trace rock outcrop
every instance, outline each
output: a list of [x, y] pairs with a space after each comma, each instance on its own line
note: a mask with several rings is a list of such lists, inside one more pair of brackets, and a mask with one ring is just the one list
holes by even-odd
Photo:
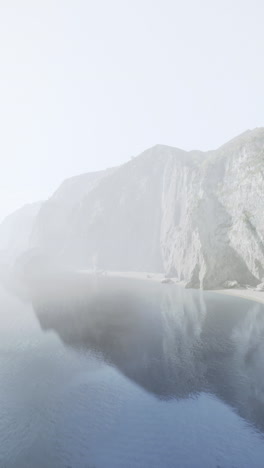
[[94, 267], [106, 269], [163, 272], [174, 277], [189, 287], [215, 288], [222, 285], [227, 281], [236, 281], [240, 284], [257, 285], [264, 276], [264, 128], [246, 132], [214, 151], [205, 152], [195, 151], [188, 152], [167, 146], [157, 145], [118, 168], [77, 177], [66, 181], [56, 193], [42, 206], [34, 228], [33, 243], [42, 253], [56, 258], [58, 262], [77, 268], [90, 268]]
[[41, 202], [36, 202], [38, 203], [27, 204], [5, 218], [0, 225], [0, 269], [11, 266], [18, 256], [25, 252], [30, 248], [32, 231], [36, 218], [41, 206]]

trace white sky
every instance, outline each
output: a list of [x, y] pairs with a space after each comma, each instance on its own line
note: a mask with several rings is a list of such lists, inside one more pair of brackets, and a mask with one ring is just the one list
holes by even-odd
[[0, 0], [0, 129], [0, 218], [27, 202], [47, 198], [64, 178], [80, 173], [104, 168], [122, 163], [156, 143], [162, 143], [187, 149], [213, 149], [247, 129], [264, 125], [264, 0], [258, 0], [22, 0]]

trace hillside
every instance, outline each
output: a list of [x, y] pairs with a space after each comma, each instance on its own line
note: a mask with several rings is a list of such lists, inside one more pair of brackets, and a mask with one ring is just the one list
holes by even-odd
[[179, 149], [161, 145], [153, 147], [118, 168], [70, 179], [42, 206], [34, 227], [33, 245], [46, 255], [51, 256], [60, 263], [76, 268], [98, 268], [103, 269], [162, 272], [171, 275], [189, 287], [215, 288], [233, 280], [253, 286], [260, 282], [264, 276], [264, 128], [259, 128], [242, 134], [216, 150], [204, 153], [200, 151], [187, 152]]

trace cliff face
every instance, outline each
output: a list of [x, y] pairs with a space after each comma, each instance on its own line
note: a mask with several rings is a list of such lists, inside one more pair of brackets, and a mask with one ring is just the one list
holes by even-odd
[[108, 269], [164, 272], [172, 275], [190, 287], [211, 288], [222, 285], [229, 280], [236, 280], [240, 283], [254, 285], [260, 282], [264, 275], [264, 129], [256, 129], [245, 133], [215, 151], [204, 153], [197, 151], [187, 152], [174, 148], [158, 145], [116, 169], [74, 178], [66, 182], [41, 209], [34, 230], [34, 245], [47, 254], [55, 255], [59, 261], [77, 267], [95, 267]]
[[114, 171], [114, 169], [108, 169], [108, 170], [79, 175], [71, 178], [64, 181], [52, 196], [42, 206], [32, 232], [31, 242], [31, 246], [35, 248], [39, 248], [50, 255], [61, 256], [66, 246], [66, 241], [70, 236], [72, 225], [72, 221], [75, 211], [79, 211], [84, 197], [97, 187], [99, 182]]
[[[191, 286], [209, 288], [220, 285], [229, 280], [236, 280], [241, 283], [255, 284], [260, 281], [264, 273], [264, 158], [264, 130], [257, 128], [254, 132], [247, 132], [216, 151], [205, 154], [203, 160], [197, 164], [174, 169], [174, 177], [169, 177], [172, 169], [168, 171], [168, 178], [171, 188], [165, 192], [161, 237], [165, 270], [174, 271], [177, 276]], [[176, 183], [177, 176], [181, 183]]]
[[19, 255], [28, 250], [30, 246], [30, 240], [33, 227], [37, 215], [41, 206], [41, 202], [28, 204], [17, 210], [5, 218], [0, 225], [0, 264], [2, 267], [11, 265]]

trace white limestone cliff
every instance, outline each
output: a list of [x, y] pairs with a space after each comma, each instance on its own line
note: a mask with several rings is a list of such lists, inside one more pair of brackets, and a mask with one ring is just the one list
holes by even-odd
[[33, 244], [47, 255], [53, 255], [59, 262], [79, 268], [89, 268], [93, 267], [117, 270], [164, 272], [175, 277], [189, 287], [215, 288], [222, 285], [227, 281], [236, 281], [241, 284], [258, 285], [264, 276], [264, 129], [258, 128], [252, 131], [248, 131], [216, 150], [204, 153], [199, 151], [188, 152], [167, 146], [157, 145], [116, 169], [82, 176], [66, 181], [41, 209], [34, 228]]
[[31, 236], [36, 217], [41, 207], [41, 202], [34, 203], [25, 205], [8, 216], [1, 222], [0, 227], [0, 266], [1, 270], [12, 265], [18, 256], [19, 256], [30, 248]]

